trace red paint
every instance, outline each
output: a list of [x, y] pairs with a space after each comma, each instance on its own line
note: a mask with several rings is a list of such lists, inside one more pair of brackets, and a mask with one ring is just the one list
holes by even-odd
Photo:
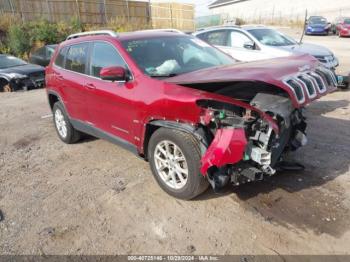
[[338, 33], [339, 31], [339, 36], [343, 37], [350, 36], [350, 24], [345, 24], [344, 19], [338, 24], [336, 24], [336, 29]]
[[[127, 39], [152, 38], [161, 36], [178, 37], [175, 33], [146, 32], [136, 33], [123, 34], [119, 38], [101, 35], [77, 38], [64, 42], [57, 48], [54, 56], [46, 70], [46, 86], [48, 91], [53, 91], [59, 95], [72, 119], [80, 120], [113, 135], [121, 138], [136, 146], [140, 154], [144, 153], [144, 144], [146, 125], [154, 120], [164, 120], [178, 122], [191, 125], [200, 124], [204, 108], [197, 106], [196, 101], [203, 99], [215, 100], [229, 103], [258, 112], [273, 128], [278, 134], [278, 125], [270, 116], [246, 103], [224, 96], [180, 86], [187, 82], [205, 83], [219, 81], [239, 81], [243, 80], [269, 83], [288, 92], [296, 108], [303, 106], [297, 103], [292, 93], [282, 81], [284, 77], [298, 72], [299, 68], [306, 64], [310, 65], [312, 69], [318, 65], [318, 61], [308, 56], [289, 57], [251, 63], [240, 63], [230, 66], [202, 70], [163, 80], [151, 78], [143, 73], [122, 46], [120, 41]], [[112, 82], [69, 71], [56, 66], [52, 64], [62, 47], [77, 43], [100, 41], [108, 42], [116, 48], [124, 59], [132, 75], [132, 80], [125, 82]], [[211, 163], [220, 166], [226, 163], [234, 163], [239, 161], [242, 157], [246, 140], [243, 129], [219, 129], [216, 134], [215, 140], [210, 146], [203, 159], [203, 175]], [[101, 70], [103, 75], [122, 75], [123, 71], [119, 68]], [[333, 89], [329, 86], [326, 93]], [[205, 118], [206, 124], [211, 119]], [[305, 104], [311, 101], [307, 100]]]
[[244, 129], [240, 128], [241, 129], [227, 128], [223, 128], [217, 130], [215, 137], [213, 141], [204, 155], [201, 160], [202, 165], [201, 170], [201, 174], [206, 175], [208, 170], [211, 166], [221, 167], [228, 164], [234, 164], [242, 160], [247, 142]]
[[[178, 84], [212, 83], [221, 82], [249, 81], [260, 82], [264, 82], [275, 86], [287, 92], [291, 99], [295, 108], [299, 108], [304, 106], [319, 97], [325, 95], [323, 94], [317, 93], [317, 97], [314, 99], [307, 98], [303, 104], [298, 103], [292, 91], [283, 81], [286, 76], [298, 73], [299, 69], [306, 65], [310, 65], [312, 71], [320, 64], [315, 58], [309, 55], [297, 55], [292, 57], [284, 57], [267, 60], [239, 63], [227, 66], [215, 68], [210, 68], [184, 74], [171, 78], [167, 81]], [[332, 87], [327, 90], [327, 93], [335, 90], [337, 87]], [[304, 93], [306, 93], [306, 87], [304, 87]]]
[[125, 68], [116, 66], [112, 66], [112, 67], [101, 68], [100, 75], [101, 79], [106, 80], [121, 81], [126, 79], [126, 72]]

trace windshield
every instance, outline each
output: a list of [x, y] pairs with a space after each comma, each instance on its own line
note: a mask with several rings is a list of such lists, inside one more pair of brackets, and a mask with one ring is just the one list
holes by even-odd
[[311, 17], [309, 20], [309, 24], [326, 24], [327, 22], [327, 21], [325, 18], [321, 17]]
[[248, 30], [258, 41], [265, 45], [270, 46], [286, 46], [293, 45], [297, 44], [297, 42], [291, 38], [282, 34], [282, 33], [272, 29], [250, 29], [252, 30]]
[[346, 18], [345, 20], [344, 18], [344, 24], [350, 24], [350, 18]]
[[26, 65], [27, 63], [24, 61], [15, 57], [11, 56], [0, 56], [0, 69], [3, 69], [18, 66]]
[[153, 77], [169, 77], [202, 69], [221, 65], [234, 64], [235, 60], [199, 39], [187, 36], [181, 36], [175, 37], [164, 37], [148, 39], [143, 39], [123, 41], [123, 46], [127, 51], [139, 67], [146, 74]]

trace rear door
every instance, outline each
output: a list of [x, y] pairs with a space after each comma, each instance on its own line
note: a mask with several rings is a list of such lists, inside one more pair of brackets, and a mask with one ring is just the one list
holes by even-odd
[[86, 102], [89, 104], [89, 112], [91, 116], [91, 121], [94, 126], [100, 130], [121, 138], [129, 142], [134, 142], [131, 125], [135, 115], [135, 110], [132, 100], [134, 89], [134, 81], [129, 81], [127, 82], [123, 81], [113, 82], [100, 79], [100, 72], [103, 67], [120, 66], [128, 68], [125, 61], [119, 53], [117, 49], [112, 43], [103, 41], [97, 41], [91, 44], [91, 48], [89, 68], [89, 77], [86, 86], [88, 90], [88, 98]]
[[211, 31], [201, 34], [197, 35], [197, 37], [210, 44], [215, 46], [221, 50], [225, 52], [234, 58], [237, 59], [234, 52], [233, 52], [229, 46], [228, 39], [228, 37], [229, 31], [225, 29], [220, 29], [222, 30], [215, 30]]
[[60, 90], [59, 92], [64, 100], [66, 108], [69, 114], [72, 119], [77, 120], [88, 123], [90, 122], [90, 118], [88, 112], [88, 105], [86, 100], [87, 96], [87, 91], [85, 86], [86, 82], [87, 74], [87, 66], [89, 50], [89, 43], [79, 43], [65, 48], [67, 48], [65, 56], [63, 63], [61, 67], [56, 65], [55, 72], [55, 76], [58, 86]]

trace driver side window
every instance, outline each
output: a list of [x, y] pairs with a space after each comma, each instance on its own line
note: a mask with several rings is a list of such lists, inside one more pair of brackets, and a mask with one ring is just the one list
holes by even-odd
[[123, 59], [112, 45], [105, 42], [97, 42], [93, 44], [93, 47], [89, 73], [91, 76], [98, 77], [99, 79], [101, 69], [105, 67], [116, 66], [121, 66], [126, 67], [126, 65]]
[[232, 47], [239, 48], [245, 48], [245, 44], [248, 43], [254, 44], [254, 43], [249, 37], [242, 33], [237, 31], [232, 31], [230, 35], [230, 44]]

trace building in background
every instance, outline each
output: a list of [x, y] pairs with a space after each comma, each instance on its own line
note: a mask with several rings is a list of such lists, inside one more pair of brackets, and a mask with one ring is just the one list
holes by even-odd
[[294, 22], [303, 21], [305, 17], [305, 12], [307, 8], [309, 15], [322, 15], [332, 21], [339, 16], [350, 16], [350, 0], [292, 0], [294, 1], [286, 0], [217, 0], [209, 5], [210, 13], [213, 15], [220, 15], [224, 14], [229, 17], [228, 20], [231, 20], [235, 18], [239, 18], [250, 23], [275, 23], [282, 24], [288, 22]]

